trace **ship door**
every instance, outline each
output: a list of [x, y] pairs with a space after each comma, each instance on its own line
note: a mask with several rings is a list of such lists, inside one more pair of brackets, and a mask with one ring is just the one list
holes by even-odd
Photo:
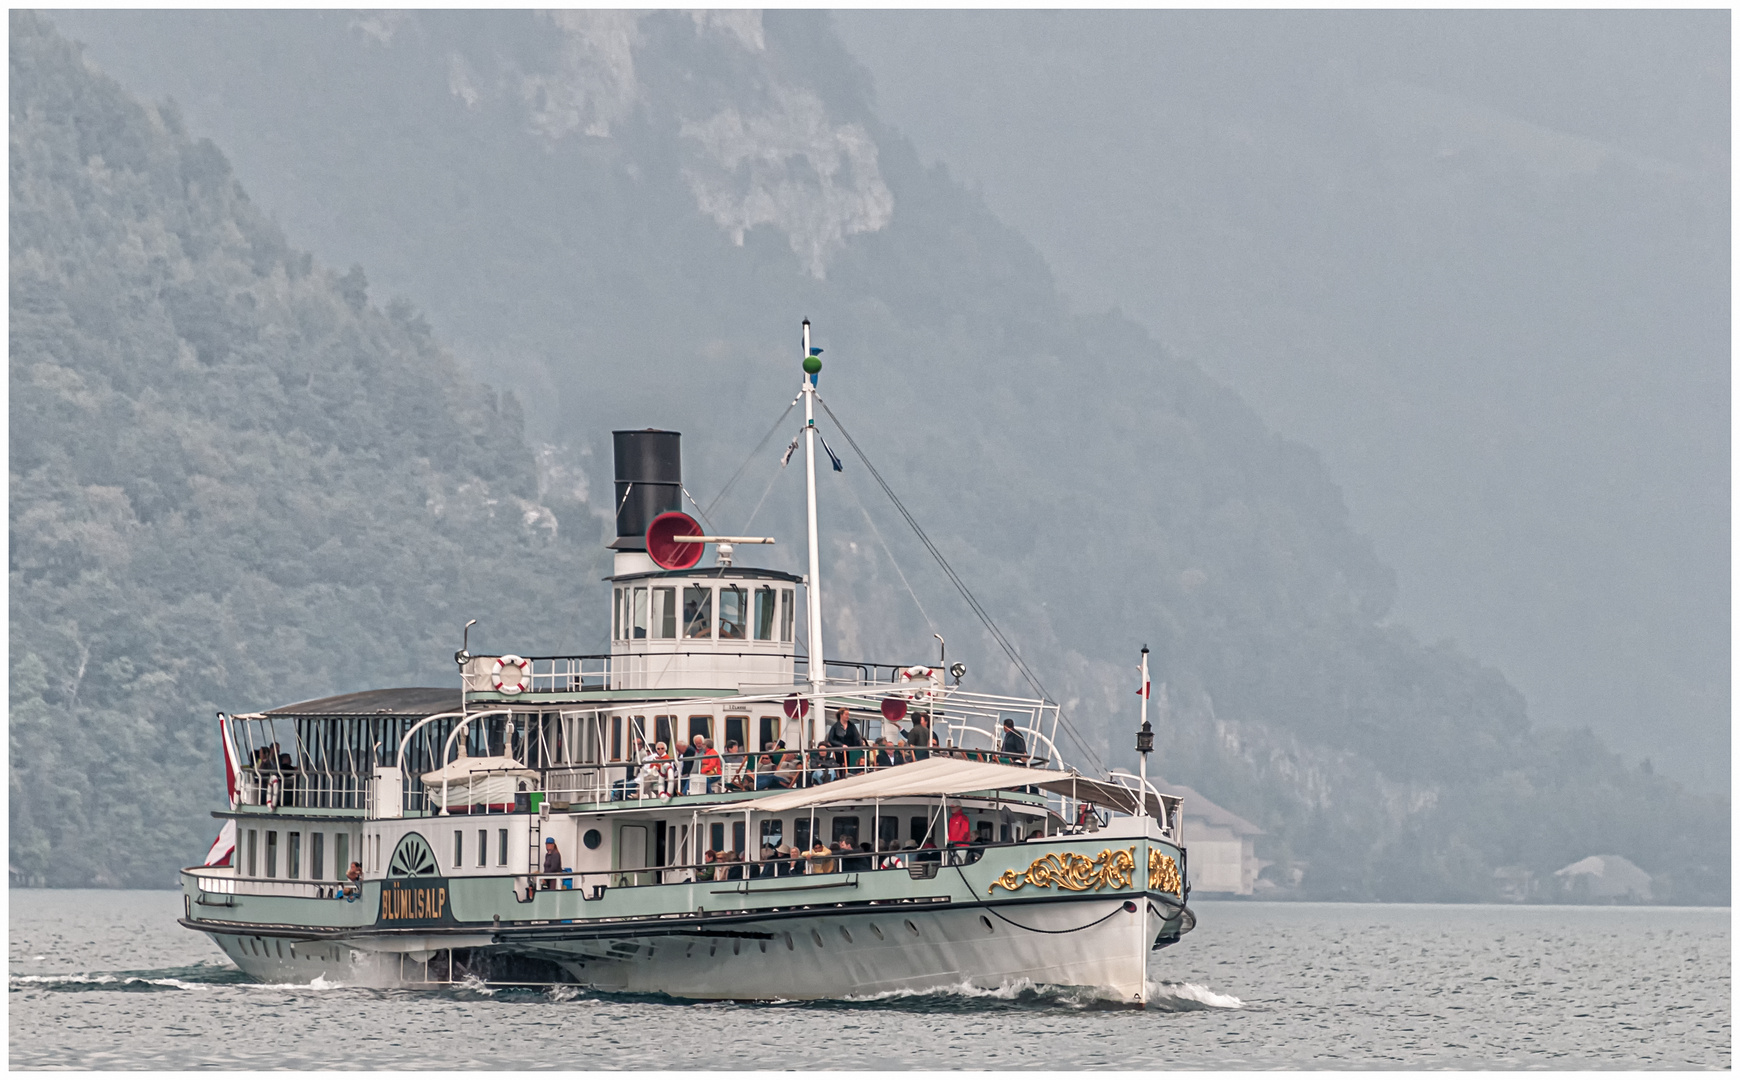
[[649, 846], [648, 829], [643, 825], [621, 825], [619, 831], [616, 852], [617, 870], [643, 871], [619, 874], [619, 884], [627, 886], [645, 884], [650, 876], [642, 869], [655, 864]]

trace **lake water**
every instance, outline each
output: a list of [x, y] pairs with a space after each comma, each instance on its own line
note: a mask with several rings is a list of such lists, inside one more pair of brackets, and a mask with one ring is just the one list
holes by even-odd
[[1592, 1068], [1731, 1068], [1730, 914], [1727, 909], [1529, 907], [1198, 902], [1199, 928], [1164, 953], [1165, 980], [1147, 1012], [1109, 1009], [1089, 1000], [1023, 990], [997, 994], [951, 993], [823, 1003], [723, 1004], [534, 990], [408, 992], [250, 983], [202, 936], [178, 928], [179, 892], [10, 890], [9, 1063], [13, 1068], [721, 1068], [1108, 1069], [1321, 1067]]

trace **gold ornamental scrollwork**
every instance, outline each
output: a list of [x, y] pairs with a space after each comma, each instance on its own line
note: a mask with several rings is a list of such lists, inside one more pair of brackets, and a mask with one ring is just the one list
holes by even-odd
[[1148, 885], [1150, 889], [1181, 895], [1182, 883], [1176, 862], [1170, 856], [1150, 847], [1149, 852], [1149, 878]]
[[1054, 887], [1070, 891], [1096, 891], [1107, 888], [1128, 888], [1131, 884], [1136, 870], [1135, 851], [1134, 847], [1127, 849], [1106, 849], [1093, 858], [1075, 853], [1051, 853], [1033, 861], [1025, 871], [1006, 869], [987, 889], [988, 895], [999, 886], [1013, 892], [1029, 885], [1040, 887]]

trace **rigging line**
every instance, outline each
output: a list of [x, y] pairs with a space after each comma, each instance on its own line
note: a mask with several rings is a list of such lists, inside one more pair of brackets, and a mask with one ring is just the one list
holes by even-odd
[[769, 482], [744, 525], [744, 530], [747, 532], [772, 489], [784, 470], [783, 469], [775, 470], [770, 478]]
[[719, 492], [702, 512], [704, 520], [715, 509], [731, 490], [771, 437], [781, 426], [801, 398], [801, 392], [790, 404], [764, 435]]
[[[885, 493], [975, 613], [1027, 682], [1046, 700], [1052, 700], [1035, 673], [1020, 656], [1013, 644], [1000, 629], [909, 511], [899, 499], [838, 418], [817, 394], [816, 399]], [[1105, 772], [1105, 767], [1094, 750], [1064, 713], [1059, 702], [1057, 714], [1059, 721], [1088, 762], [1092, 763], [1098, 771]]]
[[683, 485], [679, 484], [679, 487], [683, 494], [695, 507], [702, 520], [702, 523], [708, 532], [713, 532], [713, 527], [709, 518], [705, 510], [703, 510], [698, 501], [694, 497]]
[[856, 493], [855, 489], [849, 482], [846, 487], [853, 496], [854, 500], [890, 562], [933, 634], [937, 633], [937, 626], [930, 618], [902, 570], [871, 516]]

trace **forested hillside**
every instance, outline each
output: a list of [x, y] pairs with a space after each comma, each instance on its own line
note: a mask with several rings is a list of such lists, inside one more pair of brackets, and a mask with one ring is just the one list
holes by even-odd
[[[1495, 670], [1389, 623], [1394, 577], [1350, 526], [1338, 491], [1311, 451], [1269, 433], [1245, 405], [1122, 317], [1071, 317], [1034, 249], [875, 119], [863, 76], [820, 19], [803, 14], [169, 14], [136, 24], [139, 55], [169, 41], [189, 89], [254, 110], [236, 132], [303, 237], [341, 266], [356, 259], [428, 308], [432, 333], [407, 302], [372, 308], [360, 269], [340, 276], [293, 252], [247, 201], [214, 148], [187, 135], [174, 108], [135, 106], [28, 15], [13, 18], [13, 862], [56, 880], [161, 881], [194, 851], [217, 791], [210, 713], [388, 682], [445, 680], [457, 625], [478, 614], [498, 647], [589, 650], [601, 644], [598, 521], [571, 475], [604, 484], [608, 429], [652, 424], [684, 430], [688, 487], [709, 504], [792, 394], [798, 318], [814, 318], [826, 361], [821, 390], [1103, 756], [1129, 762], [1136, 648], [1146, 640], [1168, 691], [1158, 766], [1262, 824], [1272, 879], [1295, 896], [1491, 897], [1498, 866], [1549, 871], [1593, 851], [1617, 851], [1662, 877], [1660, 893], [1687, 900], [1727, 895], [1727, 808], [1622, 766], [1591, 738], [1532, 735], [1524, 702]], [[828, 653], [886, 659], [930, 657], [938, 629], [983, 690], [1026, 690], [849, 456], [823, 483]], [[792, 483], [777, 472], [782, 430], [712, 512], [722, 531], [763, 530], [782, 539], [767, 559], [794, 567], [802, 551]], [[540, 478], [510, 395], [472, 384], [431, 338], [454, 342], [473, 370], [526, 403], [546, 467]], [[103, 799], [133, 800], [113, 840], [95, 826]]]
[[445, 677], [431, 662], [454, 651], [464, 618], [488, 611], [491, 632], [519, 631], [575, 644], [576, 605], [546, 596], [539, 582], [599, 576], [594, 529], [575, 544], [540, 500], [536, 462], [522, 440], [517, 402], [464, 378], [410, 307], [373, 307], [361, 271], [337, 275], [291, 247], [248, 201], [221, 153], [208, 141], [190, 139], [172, 110], [144, 107], [81, 66], [73, 49], [30, 15], [11, 18], [11, 564], [10, 858], [15, 874], [56, 884], [164, 885], [209, 842], [222, 782], [213, 711], [258, 708], [354, 687], [359, 677], [399, 684]]

